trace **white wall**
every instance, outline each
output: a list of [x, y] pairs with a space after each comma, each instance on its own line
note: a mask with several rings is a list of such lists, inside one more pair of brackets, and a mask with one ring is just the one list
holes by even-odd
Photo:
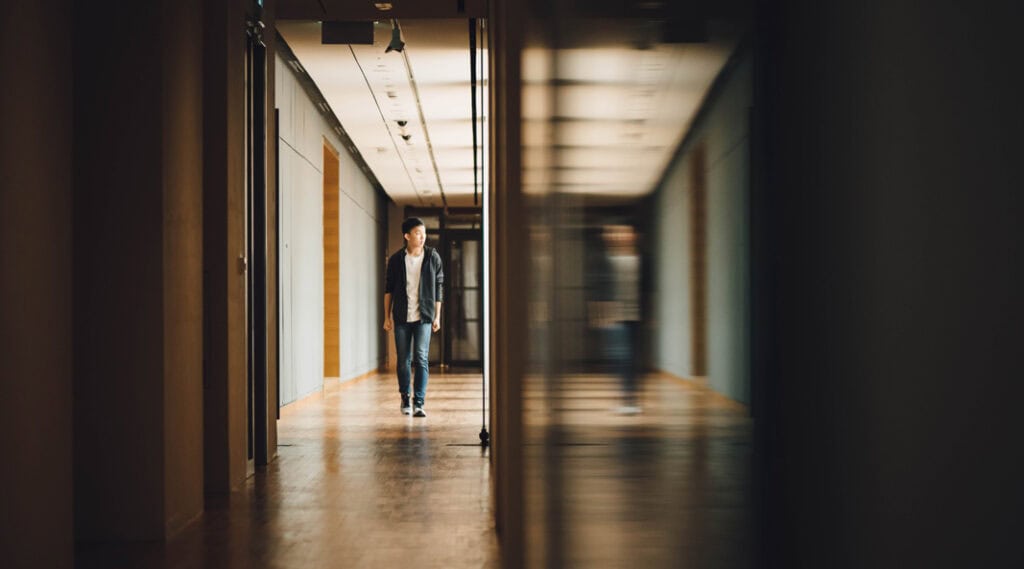
[[725, 82], [694, 127], [686, 146], [670, 166], [667, 179], [657, 194], [656, 276], [655, 287], [654, 362], [656, 367], [681, 377], [692, 377], [693, 371], [690, 265], [691, 151], [700, 143], [706, 147], [707, 331], [707, 377], [712, 388], [736, 400], [747, 403], [750, 398], [749, 293], [750, 279], [748, 265], [749, 248], [748, 215], [749, 170], [749, 110], [752, 99], [752, 63], [748, 54], [726, 73]]
[[[388, 221], [387, 244], [386, 255], [388, 256], [397, 251], [405, 245], [404, 237], [401, 233], [401, 225], [403, 221], [403, 208], [393, 203], [389, 203], [387, 209]], [[387, 333], [386, 339], [387, 359], [387, 369], [393, 371], [397, 369], [397, 356], [393, 331]], [[383, 294], [383, 283], [381, 283], [381, 294]]]
[[287, 404], [321, 388], [323, 380], [323, 143], [325, 138], [340, 154], [340, 229], [341, 233], [340, 292], [340, 357], [342, 381], [376, 370], [380, 364], [380, 333], [383, 266], [377, 224], [387, 224], [386, 214], [378, 213], [378, 194], [303, 89], [290, 66], [278, 56], [276, 83], [277, 104], [280, 111], [280, 136], [281, 296], [281, 405]]
[[658, 197], [658, 209], [659, 215], [656, 219], [656, 243], [658, 247], [655, 266], [656, 271], [654, 313], [654, 352], [655, 366], [680, 377], [690, 377], [693, 367], [693, 358], [690, 328], [692, 290], [690, 276], [688, 256], [691, 246], [691, 218], [689, 214], [692, 194], [684, 189], [688, 183], [688, 170], [675, 162]]

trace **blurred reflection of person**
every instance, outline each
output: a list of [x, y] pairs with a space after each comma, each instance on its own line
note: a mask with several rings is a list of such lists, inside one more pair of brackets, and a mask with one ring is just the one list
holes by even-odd
[[609, 225], [604, 227], [602, 234], [606, 249], [595, 278], [597, 300], [591, 303], [590, 318], [592, 325], [602, 330], [606, 353], [621, 381], [624, 399], [620, 412], [627, 414], [640, 413], [638, 393], [638, 360], [640, 328], [640, 289], [641, 261], [637, 249], [636, 233], [630, 225]]

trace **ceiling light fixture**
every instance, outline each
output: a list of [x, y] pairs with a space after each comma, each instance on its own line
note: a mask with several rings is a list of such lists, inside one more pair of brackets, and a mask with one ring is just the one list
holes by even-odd
[[381, 11], [390, 11], [393, 7], [392, 3], [388, 2], [378, 2], [374, 4], [375, 8]]
[[401, 38], [401, 31], [397, 19], [392, 19], [393, 28], [392, 29], [392, 37], [390, 42], [385, 51], [386, 54], [393, 51], [402, 52], [404, 49], [405, 43]]

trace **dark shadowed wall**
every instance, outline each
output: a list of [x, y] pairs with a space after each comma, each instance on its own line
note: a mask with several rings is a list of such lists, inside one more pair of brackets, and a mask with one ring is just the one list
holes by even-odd
[[[202, 225], [201, 62], [200, 45], [192, 45], [164, 23], [162, 10], [128, 11], [115, 1], [76, 6], [76, 45], [89, 47], [75, 52], [74, 212], [75, 440], [75, 514], [78, 540], [164, 539], [202, 512]], [[163, 6], [189, 29], [199, 30], [199, 2]]]
[[72, 567], [72, 329], [71, 306], [72, 277], [71, 214], [72, 180], [72, 54], [70, 2], [40, 3], [29, 0], [16, 0], [5, 4], [0, 22], [0, 77], [4, 77], [0, 93], [0, 363], [0, 432], [5, 434], [4, 462], [0, 474], [0, 565], [11, 568]]
[[1018, 71], [1019, 29], [1024, 13], [1019, 3], [919, 4], [914, 2], [794, 1], [767, 2], [763, 57], [758, 68], [759, 104], [755, 129], [766, 160], [757, 167], [764, 180], [754, 199], [756, 322], [755, 409], [764, 492], [765, 565], [773, 567], [1004, 567], [1024, 565], [1021, 547], [1024, 459], [1018, 410], [1024, 394], [1019, 361], [1024, 335], [1021, 167], [1024, 92]]

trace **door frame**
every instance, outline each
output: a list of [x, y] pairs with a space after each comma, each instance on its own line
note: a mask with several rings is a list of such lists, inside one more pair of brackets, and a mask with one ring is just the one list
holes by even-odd
[[246, 259], [243, 263], [246, 270], [247, 416], [247, 474], [251, 475], [255, 470], [255, 466], [268, 464], [270, 453], [268, 447], [268, 359], [267, 232], [267, 107], [268, 49], [263, 37], [264, 25], [258, 16], [248, 21], [245, 52], [245, 225]]

